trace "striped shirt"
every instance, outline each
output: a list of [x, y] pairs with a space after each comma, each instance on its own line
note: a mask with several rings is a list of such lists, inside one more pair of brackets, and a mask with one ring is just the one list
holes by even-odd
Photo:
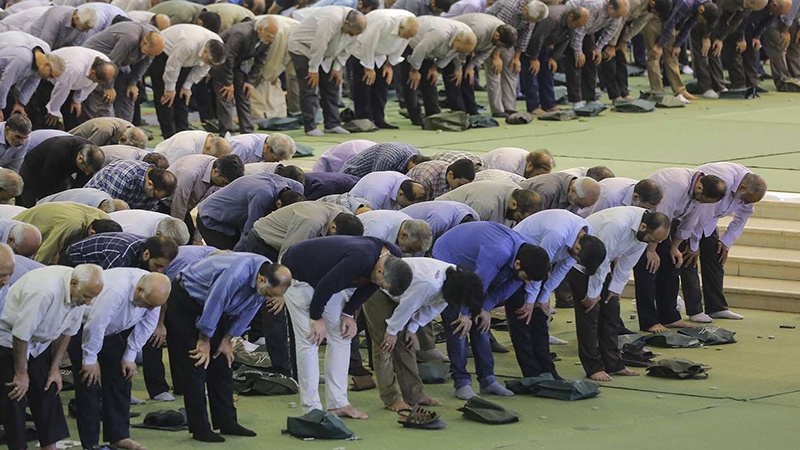
[[565, 5], [570, 8], [583, 7], [589, 9], [589, 20], [585, 26], [575, 30], [572, 40], [572, 48], [575, 54], [583, 54], [583, 40], [586, 35], [593, 35], [603, 30], [596, 42], [596, 49], [602, 51], [618, 33], [624, 22], [624, 18], [614, 19], [608, 15], [609, 0], [571, 0]]
[[433, 160], [444, 161], [451, 164], [460, 159], [468, 159], [474, 163], [477, 171], [488, 166], [483, 158], [472, 153], [460, 151], [445, 151], [433, 155], [431, 158]]
[[142, 236], [123, 232], [108, 232], [95, 234], [70, 246], [67, 250], [69, 262], [73, 267], [82, 264], [96, 264], [105, 269], [120, 267], [138, 267], [142, 253], [145, 240]]
[[429, 161], [417, 165], [408, 172], [407, 176], [413, 180], [423, 185], [426, 189], [429, 198], [432, 199], [444, 194], [450, 190], [446, 177], [448, 167], [450, 163], [442, 161]]
[[144, 161], [135, 161], [121, 160], [110, 164], [102, 169], [87, 183], [85, 187], [98, 189], [107, 193], [113, 198], [123, 199], [132, 209], [155, 210], [159, 199], [148, 196], [144, 190], [145, 181], [148, 171], [153, 167]]
[[[529, 2], [526, 0], [498, 0], [492, 6], [488, 8], [487, 13], [495, 16], [516, 29], [518, 36], [518, 40], [515, 49], [521, 52], [526, 52], [534, 26], [528, 19], [523, 12], [523, 7]], [[535, 58], [539, 55], [527, 55]]]
[[361, 177], [373, 172], [384, 171], [393, 171], [404, 173], [408, 171], [407, 166], [409, 162], [413, 157], [421, 154], [417, 148], [409, 144], [398, 142], [388, 142], [374, 145], [349, 159], [342, 167], [340, 172]]

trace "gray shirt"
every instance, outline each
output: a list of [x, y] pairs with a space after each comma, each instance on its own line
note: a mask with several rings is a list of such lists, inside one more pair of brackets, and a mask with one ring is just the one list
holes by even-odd
[[147, 150], [127, 145], [118, 144], [116, 145], [107, 145], [100, 147], [105, 156], [104, 167], [113, 162], [121, 160], [140, 160], [149, 153]]
[[557, 60], [559, 59], [568, 45], [572, 36], [573, 32], [566, 23], [569, 7], [562, 5], [548, 5], [549, 13], [547, 18], [537, 23], [534, 29], [527, 49], [526, 54], [531, 55], [538, 55], [542, 50], [551, 46], [554, 47], [550, 57]]
[[70, 134], [88, 139], [97, 146], [103, 146], [117, 144], [123, 132], [128, 129], [134, 127], [133, 124], [123, 119], [108, 117], [101, 117], [89, 120], [69, 131]]
[[32, 36], [25, 38], [23, 32], [5, 32], [0, 35], [0, 109], [5, 109], [8, 95], [12, 87], [16, 87], [18, 95], [17, 99], [21, 104], [26, 105], [37, 88], [40, 81], [35, 65], [34, 51], [37, 47], [46, 54], [50, 53], [50, 46], [45, 42]]
[[468, 205], [478, 213], [482, 221], [489, 221], [505, 225], [512, 222], [506, 219], [506, 213], [509, 201], [514, 191], [521, 188], [520, 186], [510, 181], [489, 180], [474, 182], [461, 186], [435, 199], [437, 201], [455, 201]]
[[477, 43], [473, 52], [473, 55], [468, 65], [473, 68], [482, 66], [497, 46], [493, 41], [493, 36], [498, 27], [504, 25], [504, 22], [495, 16], [483, 13], [469, 13], [452, 18], [469, 26], [476, 35], [477, 39]]
[[392, 5], [392, 9], [402, 9], [411, 12], [418, 17], [424, 16], [433, 15], [433, 12], [430, 5], [430, 0], [398, 0]]
[[141, 53], [140, 44], [143, 38], [149, 33], [158, 31], [154, 26], [132, 22], [120, 22], [93, 36], [85, 42], [83, 46], [100, 52], [108, 56], [111, 61], [118, 66], [121, 73], [129, 73], [128, 78], [129, 87], [135, 85], [141, 79], [152, 62], [152, 58]]
[[41, 16], [32, 23], [27, 31], [31, 34], [39, 38], [48, 43], [53, 50], [68, 46], [78, 45], [81, 37], [81, 32], [72, 26], [72, 19], [75, 8], [68, 6], [53, 6]]
[[73, 202], [93, 207], [99, 207], [103, 201], [111, 199], [111, 196], [105, 192], [94, 188], [79, 188], [75, 189], [70, 189], [46, 197], [38, 201], [36, 205], [52, 202]]
[[576, 177], [567, 173], [560, 172], [539, 175], [528, 179], [520, 184], [521, 187], [536, 192], [541, 198], [542, 206], [542, 210], [557, 209], [565, 209], [576, 212], [578, 208], [571, 206], [568, 200], [568, 195], [570, 184]]
[[281, 256], [292, 244], [306, 240], [327, 235], [330, 225], [337, 216], [343, 213], [351, 213], [346, 209], [339, 205], [314, 201], [306, 201], [292, 204], [278, 209], [266, 216], [254, 222], [253, 229], [258, 236], [269, 246], [280, 251]]
[[25, 145], [18, 147], [13, 147], [5, 140], [5, 122], [0, 122], [0, 167], [12, 170], [19, 173], [19, 171], [26, 153], [26, 149]]
[[444, 68], [459, 55], [453, 48], [453, 43], [460, 31], [471, 31], [469, 26], [461, 22], [451, 19], [442, 18], [434, 16], [424, 16], [418, 18], [419, 28], [417, 35], [409, 40], [409, 45], [414, 51], [406, 58], [413, 69], [419, 70], [425, 58], [433, 60], [439, 68]]

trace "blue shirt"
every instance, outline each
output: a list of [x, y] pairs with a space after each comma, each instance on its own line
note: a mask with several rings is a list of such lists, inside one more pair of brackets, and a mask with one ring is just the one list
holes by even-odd
[[475, 272], [481, 279], [487, 296], [483, 306], [483, 310], [490, 311], [504, 302], [524, 284], [515, 277], [514, 264], [518, 253], [523, 244], [530, 243], [521, 235], [503, 225], [492, 222], [472, 222], [459, 225], [444, 233], [437, 241], [433, 248], [433, 258], [454, 264]]
[[191, 245], [178, 246], [178, 252], [176, 257], [165, 269], [164, 273], [171, 281], [175, 281], [179, 273], [186, 267], [191, 264], [204, 258], [217, 249], [211, 246]]
[[127, 202], [131, 209], [140, 209], [152, 211], [157, 207], [158, 199], [148, 196], [144, 191], [145, 179], [148, 172], [153, 166], [145, 162], [136, 160], [119, 160], [104, 166], [84, 187], [98, 189], [107, 193], [113, 198], [121, 199]]
[[309, 6], [313, 7], [334, 6], [341, 6], [348, 7], [353, 9], [357, 9], [358, 0], [320, 0]]
[[70, 265], [74, 267], [80, 264], [96, 264], [105, 269], [124, 267], [139, 268], [144, 243], [146, 239], [141, 236], [130, 233], [120, 232], [96, 233], [72, 245], [67, 249], [67, 253]]
[[234, 337], [241, 336], [247, 330], [250, 323], [265, 301], [264, 297], [257, 293], [256, 286], [258, 271], [263, 264], [271, 262], [265, 257], [250, 253], [242, 253], [228, 252], [207, 257], [189, 265], [180, 272], [181, 283], [191, 298], [203, 306], [203, 311], [196, 323], [199, 333], [212, 338], [223, 314], [230, 319], [228, 334]]
[[530, 242], [543, 248], [549, 256], [552, 269], [542, 288], [542, 282], [528, 282], [526, 302], [531, 303], [535, 302], [546, 303], [554, 289], [559, 286], [568, 272], [576, 262], [570, 252], [578, 236], [581, 231], [591, 232], [590, 226], [586, 220], [566, 210], [546, 210], [532, 215], [522, 221], [512, 229], [523, 236]]
[[371, 282], [370, 276], [373, 268], [381, 254], [381, 250], [385, 246], [394, 256], [401, 257], [403, 252], [395, 245], [373, 237], [351, 236], [327, 236], [299, 242], [289, 247], [281, 258], [281, 263], [290, 269], [294, 280], [302, 281], [314, 287], [314, 292], [309, 309], [311, 319], [320, 320], [327, 303], [334, 294], [349, 288], [356, 288], [343, 310], [347, 314], [353, 315], [369, 297], [379, 288]]
[[349, 192], [355, 185], [359, 181], [359, 177], [352, 175], [342, 173], [326, 172], [310, 172], [305, 174], [305, 195], [308, 200], [316, 200], [329, 195], [342, 194]]
[[232, 150], [231, 154], [238, 155], [244, 164], [263, 162], [263, 149], [266, 141], [269, 136], [268, 134], [249, 133], [231, 137], [227, 139], [231, 146]]
[[[679, 33], [675, 40], [674, 47], [679, 47], [685, 43], [692, 29], [697, 24], [697, 7], [708, 2], [707, 0], [676, 0], [673, 5], [672, 9], [669, 16], [664, 23], [659, 41], [659, 45], [664, 49], [673, 35], [673, 30]], [[706, 38], [710, 31], [711, 27], [707, 27]]]
[[480, 221], [480, 217], [477, 212], [469, 206], [460, 202], [448, 201], [427, 201], [414, 204], [400, 210], [412, 218], [426, 221], [432, 229], [434, 242], [446, 232], [452, 228], [460, 224], [467, 216], [471, 216], [474, 221]]
[[244, 245], [255, 221], [271, 213], [275, 208], [275, 203], [279, 194], [285, 190], [290, 189], [300, 193], [304, 192], [303, 185], [294, 180], [288, 179], [274, 174], [260, 173], [241, 177], [209, 196], [198, 205], [198, 217], [207, 228], [230, 236], [240, 233], [240, 239], [234, 249], [238, 251], [244, 249]]

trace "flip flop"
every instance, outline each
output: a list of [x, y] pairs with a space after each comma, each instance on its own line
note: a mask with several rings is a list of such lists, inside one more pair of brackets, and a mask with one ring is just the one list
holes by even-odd
[[398, 422], [406, 428], [429, 430], [436, 430], [443, 429], [447, 424], [439, 417], [438, 413], [425, 409], [419, 406], [416, 406], [411, 409], [405, 409], [398, 411]]

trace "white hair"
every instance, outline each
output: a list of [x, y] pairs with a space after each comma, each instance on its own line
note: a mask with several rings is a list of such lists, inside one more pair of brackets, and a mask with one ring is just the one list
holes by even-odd
[[431, 228], [429, 224], [423, 220], [414, 219], [403, 222], [403, 229], [408, 235], [410, 242], [419, 242], [422, 251], [426, 251], [430, 249], [433, 237]]
[[289, 136], [282, 133], [273, 133], [267, 138], [266, 143], [271, 147], [274, 154], [281, 160], [287, 160], [292, 158], [296, 151], [296, 142]]
[[137, 127], [131, 127], [123, 131], [123, 135], [126, 139], [125, 143], [130, 146], [138, 148], [143, 149], [145, 148], [148, 140], [147, 135], [141, 128]]
[[[16, 245], [22, 247], [34, 247], [38, 248], [41, 244], [42, 240], [42, 235], [39, 229], [34, 225], [26, 223], [21, 223], [13, 226], [9, 235], [13, 238]], [[26, 241], [27, 231], [32, 232], [36, 237], [36, 245], [32, 245], [31, 243]]]
[[255, 24], [256, 30], [261, 30], [267, 27], [271, 24], [275, 22], [276, 19], [275, 19], [269, 15], [265, 15], [263, 16], [257, 20]]
[[187, 245], [190, 239], [190, 235], [186, 223], [178, 218], [168, 217], [159, 221], [156, 228], [156, 232], [162, 236], [173, 240], [178, 245]]
[[51, 68], [51, 72], [55, 72], [59, 74], [59, 77], [65, 70], [65, 62], [63, 58], [59, 55], [55, 55], [51, 53], [52, 54], [46, 55]]
[[77, 281], [79, 289], [88, 284], [95, 282], [99, 279], [102, 285], [103, 277], [103, 270], [99, 265], [93, 264], [80, 264], [74, 268], [71, 275], [71, 279]]
[[81, 8], [77, 8], [77, 17], [79, 22], [84, 25], [90, 28], [94, 28], [98, 21], [98, 16], [97, 12], [93, 9], [89, 7], [85, 7]]
[[223, 156], [231, 153], [231, 146], [229, 142], [225, 138], [219, 137], [213, 137], [210, 142], [210, 155], [218, 157]]
[[528, 19], [533, 22], [539, 22], [547, 18], [549, 14], [549, 9], [546, 4], [539, 0], [532, 0], [527, 3], [527, 11]]
[[21, 176], [12, 170], [3, 168], [0, 171], [0, 198], [10, 200], [22, 194], [24, 182]]
[[581, 177], [576, 179], [574, 184], [575, 192], [579, 199], [587, 199], [587, 198], [598, 194], [600, 190], [600, 186], [598, 182], [592, 178], [586, 177]]

